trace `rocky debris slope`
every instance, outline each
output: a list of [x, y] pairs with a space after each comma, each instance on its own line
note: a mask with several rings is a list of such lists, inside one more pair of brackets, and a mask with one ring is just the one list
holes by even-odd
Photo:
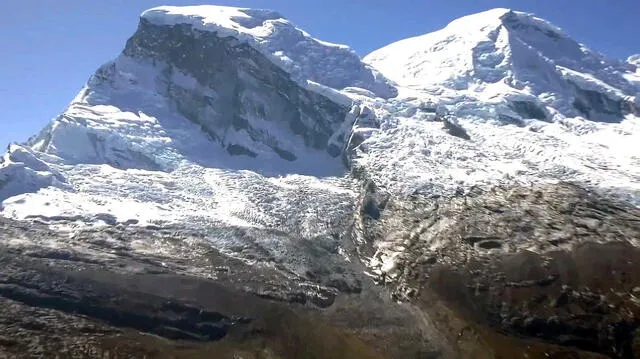
[[486, 334], [487, 330], [510, 334], [516, 337], [541, 339], [548, 343], [594, 352], [617, 358], [633, 358], [640, 355], [640, 276], [640, 250], [637, 242], [640, 237], [640, 210], [625, 203], [609, 199], [575, 185], [559, 183], [532, 187], [500, 187], [476, 190], [448, 199], [430, 199], [419, 196], [390, 199], [382, 193], [371, 193], [363, 213], [366, 231], [365, 238], [369, 238], [372, 268], [378, 282], [391, 284], [396, 289], [394, 297], [419, 303], [426, 312], [431, 313], [429, 300], [444, 301], [448, 307], [470, 323], [468, 332], [459, 335], [479, 335], [486, 340], [495, 340]]
[[[340, 270], [328, 261], [301, 277], [278, 265], [249, 263], [220, 254], [201, 234], [177, 228], [144, 228], [121, 225], [79, 230], [45, 224], [2, 219], [0, 258], [0, 299], [7, 310], [0, 311], [0, 351], [9, 358], [64, 353], [76, 359], [104, 355], [198, 358], [217, 353], [223, 357], [242, 355], [248, 358], [468, 358], [506, 358], [525, 353], [532, 358], [603, 358], [598, 353], [617, 358], [633, 358], [638, 349], [638, 267], [640, 252], [632, 243], [639, 233], [638, 209], [599, 197], [575, 186], [562, 184], [536, 188], [502, 188], [436, 200], [423, 197], [393, 198], [369, 186], [351, 237], [343, 238], [357, 244]], [[336, 271], [353, 271], [359, 285], [350, 287], [331, 279]], [[370, 254], [374, 285], [358, 258], [366, 260]], [[397, 239], [395, 247], [378, 247], [386, 235]]]
[[[392, 302], [381, 288], [370, 285], [362, 276], [363, 285], [356, 289], [318, 285], [336, 268], [327, 267], [308, 279], [296, 277], [270, 265], [250, 264], [223, 255], [197, 236], [171, 229], [146, 230], [134, 227], [111, 227], [81, 231], [72, 236], [46, 225], [0, 219], [0, 252], [0, 356], [16, 358], [61, 355], [72, 358], [119, 357], [197, 358], [210, 356], [214, 353], [221, 358], [380, 358], [438, 357], [440, 344], [426, 339], [433, 337], [420, 323], [409, 325], [414, 315], [409, 306]], [[149, 253], [143, 248], [166, 246], [165, 254]]]

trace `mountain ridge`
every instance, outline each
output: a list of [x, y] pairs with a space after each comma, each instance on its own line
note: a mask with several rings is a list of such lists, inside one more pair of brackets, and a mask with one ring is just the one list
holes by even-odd
[[[543, 108], [528, 115], [540, 119], [550, 118], [554, 114], [545, 114], [545, 107], [551, 107], [565, 117], [584, 116], [595, 121], [617, 121], [626, 113], [619, 108], [630, 107], [626, 112], [638, 113], [639, 106], [637, 96], [640, 91], [637, 80], [622, 62], [608, 59], [570, 38], [557, 27], [530, 14], [504, 9], [495, 9], [455, 20], [439, 31], [399, 41], [377, 50], [366, 56], [364, 60], [378, 68], [390, 78], [404, 86], [419, 89], [442, 86], [451, 92], [460, 91], [465, 96], [474, 96], [473, 92], [487, 92], [491, 95], [501, 92], [511, 93], [515, 97], [537, 96], [530, 106]], [[590, 103], [589, 90], [605, 95], [599, 101], [613, 108], [595, 109], [599, 104]], [[608, 119], [610, 112], [616, 113]], [[478, 100], [486, 101], [486, 97]]]
[[[288, 72], [303, 85], [305, 81], [310, 80], [332, 88], [359, 87], [372, 91], [381, 97], [394, 97], [396, 93], [391, 85], [385, 82], [374, 69], [362, 64], [356, 54], [346, 45], [335, 44], [316, 39], [291, 23], [275, 11], [200, 5], [187, 7], [171, 7], [167, 6], [150, 9], [141, 14], [141, 19], [160, 25], [190, 24], [195, 29], [207, 32], [217, 32], [220, 37], [231, 36], [241, 41], [246, 41], [253, 47], [270, 57], [273, 62]], [[302, 48], [304, 52], [296, 52], [296, 48]]]

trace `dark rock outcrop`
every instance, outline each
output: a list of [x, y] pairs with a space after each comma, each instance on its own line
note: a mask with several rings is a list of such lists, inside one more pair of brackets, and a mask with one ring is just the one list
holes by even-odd
[[512, 109], [524, 119], [528, 119], [547, 120], [548, 116], [546, 110], [539, 105], [531, 101], [519, 101], [515, 100], [510, 102]]
[[[300, 86], [290, 75], [253, 47], [232, 37], [220, 37], [217, 33], [196, 30], [189, 25], [162, 26], [153, 24], [143, 18], [136, 32], [128, 41], [123, 54], [144, 63], [151, 62], [162, 71], [162, 78], [158, 79], [160, 88], [175, 104], [177, 111], [191, 121], [197, 124], [214, 139], [226, 146], [239, 146], [225, 137], [228, 130], [245, 131], [253, 141], [272, 148], [280, 157], [292, 161], [297, 157], [277, 138], [277, 131], [270, 131], [269, 127], [280, 128], [300, 136], [308, 147], [320, 150], [326, 150], [331, 136], [343, 121], [350, 108], [334, 102], [324, 96]], [[187, 87], [174, 79], [186, 75], [192, 77], [198, 82], [196, 87]], [[108, 74], [100, 81], [108, 81], [112, 69], [99, 72]]]
[[[533, 358], [545, 358], [544, 353], [560, 358], [568, 357], [585, 358], [604, 356], [616, 358], [634, 358], [640, 355], [637, 333], [640, 326], [640, 307], [637, 297], [640, 286], [640, 249], [636, 246], [640, 233], [640, 209], [571, 184], [555, 184], [536, 187], [510, 187], [471, 191], [465, 195], [436, 201], [418, 196], [390, 200], [378, 220], [369, 222], [368, 236], [373, 239], [383, 235], [399, 238], [405, 248], [398, 257], [397, 271], [377, 280], [397, 288], [394, 297], [416, 303], [433, 318], [443, 315], [437, 311], [449, 311], [445, 321], [440, 323], [444, 330], [465, 337], [473, 343], [473, 357], [492, 358], [526, 354]], [[489, 347], [498, 356], [476, 352], [482, 346]]]
[[443, 124], [444, 128], [450, 135], [466, 140], [471, 140], [471, 138], [468, 134], [466, 130], [459, 124], [455, 122], [451, 119], [450, 118], [447, 118], [443, 119]]
[[584, 117], [592, 121], [614, 123], [621, 122], [627, 114], [636, 114], [640, 113], [640, 109], [636, 103], [623, 99], [613, 99], [609, 96], [603, 93], [591, 90], [583, 89], [572, 83], [575, 93], [575, 97], [573, 105]]

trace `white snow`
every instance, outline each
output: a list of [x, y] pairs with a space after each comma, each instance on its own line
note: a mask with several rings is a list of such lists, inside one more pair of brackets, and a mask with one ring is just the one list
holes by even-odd
[[[500, 8], [458, 19], [439, 31], [399, 41], [375, 51], [365, 57], [364, 61], [372, 65], [401, 86], [400, 97], [409, 89], [438, 96], [440, 103], [456, 104], [450, 108], [455, 115], [466, 115], [470, 112], [485, 112], [487, 102], [500, 103], [501, 98], [515, 94], [529, 95], [558, 111], [563, 117], [575, 117], [580, 115], [573, 106], [574, 94], [573, 86], [606, 94], [614, 100], [627, 96], [636, 96], [640, 91], [640, 78], [624, 64], [611, 60], [575, 41], [555, 26], [530, 14]], [[455, 109], [464, 109], [461, 114]]]
[[[375, 131], [360, 147], [354, 162], [366, 170], [373, 180], [392, 193], [409, 194], [417, 191], [429, 195], [450, 195], [475, 185], [518, 184], [529, 186], [544, 182], [571, 181], [614, 195], [640, 206], [640, 154], [636, 145], [640, 139], [640, 114], [633, 110], [624, 117], [599, 116], [612, 123], [589, 121], [573, 105], [578, 89], [599, 94], [613, 102], [618, 101], [637, 108], [640, 91], [640, 71], [637, 57], [632, 57], [625, 63], [609, 59], [573, 40], [559, 28], [532, 15], [503, 9], [495, 9], [455, 20], [440, 31], [399, 41], [371, 53], [363, 59], [399, 85], [399, 97], [377, 106], [378, 117], [386, 119], [382, 131]], [[393, 247], [402, 244], [391, 237], [377, 244], [378, 251], [370, 263], [374, 271], [393, 274], [395, 257], [404, 250]], [[447, 135], [441, 122], [432, 122], [435, 116], [433, 109], [441, 116], [454, 118], [468, 133], [471, 141]], [[518, 114], [513, 105], [516, 101], [537, 107], [547, 117], [542, 121]], [[433, 103], [427, 112], [422, 109], [425, 103]]]

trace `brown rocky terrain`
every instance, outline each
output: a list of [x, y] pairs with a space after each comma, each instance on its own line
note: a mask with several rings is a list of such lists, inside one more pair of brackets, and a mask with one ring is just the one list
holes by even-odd
[[593, 357], [640, 358], [640, 251], [637, 246], [640, 235], [640, 210], [570, 184], [551, 184], [537, 188], [497, 188], [487, 191], [477, 189], [450, 200], [426, 200], [417, 196], [405, 201], [387, 200], [385, 196], [374, 195], [370, 202], [383, 203], [385, 207], [379, 220], [364, 219], [370, 223], [370, 236], [395, 237], [399, 246], [404, 246], [395, 270], [378, 277], [378, 281], [398, 286], [394, 296], [416, 303], [444, 327], [454, 342], [483, 343], [492, 349], [480, 354], [475, 345], [462, 351], [462, 357], [512, 358], [521, 357], [589, 358]]
[[[17, 358], [43, 357], [94, 358], [354, 358], [421, 357], [438, 351], [427, 341], [421, 326], [405, 325], [414, 316], [409, 305], [393, 303], [382, 289], [366, 283], [360, 289], [338, 294], [336, 288], [324, 288], [303, 279], [289, 277], [277, 269], [262, 265], [250, 265], [222, 255], [202, 242], [185, 234], [135, 228], [107, 228], [80, 231], [70, 240], [68, 235], [37, 223], [18, 222], [2, 219], [0, 258], [0, 357]], [[165, 257], [137, 254], [129, 246], [140, 241], [172, 246], [173, 254]]]
[[[362, 273], [358, 286], [324, 285], [322, 270], [302, 279], [269, 263], [253, 264], [224, 256], [195, 234], [175, 229], [150, 229], [121, 225], [71, 231], [46, 224], [0, 219], [0, 358], [466, 358], [632, 358], [640, 356], [640, 251], [637, 246], [640, 230], [640, 210], [570, 184], [558, 184], [533, 188], [496, 188], [486, 191], [475, 190], [451, 199], [423, 198], [419, 194], [407, 199], [391, 198], [370, 186], [354, 231], [358, 247], [352, 246], [350, 267]], [[404, 247], [395, 270], [371, 278], [363, 273], [371, 271], [356, 259], [374, 255], [377, 241], [391, 238]], [[138, 249], [146, 245], [166, 247], [166, 255], [148, 254]]]

